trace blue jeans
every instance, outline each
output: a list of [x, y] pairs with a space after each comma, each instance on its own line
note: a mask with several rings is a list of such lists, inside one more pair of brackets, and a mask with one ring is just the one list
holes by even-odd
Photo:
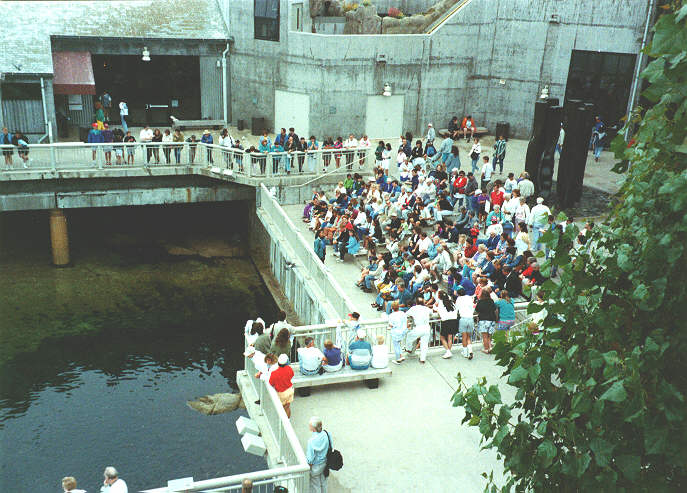
[[126, 116], [122, 115], [120, 115], [121, 119], [121, 124], [124, 134], [126, 134], [128, 130], [128, 126], [126, 120]]
[[539, 243], [539, 238], [541, 237], [540, 228], [544, 228], [545, 225], [534, 224], [531, 229], [530, 234], [531, 238], [532, 250], [535, 251], [539, 250], [542, 247]]
[[503, 171], [503, 166], [504, 162], [505, 154], [504, 155], [500, 157], [496, 156], [493, 158], [493, 162], [494, 170], [496, 170], [497, 163], [499, 166], [499, 172], [502, 173]]
[[479, 170], [477, 163], [479, 159], [479, 157], [476, 159], [472, 159], [471, 163], [472, 167], [472, 172], [474, 173]]
[[319, 373], [319, 368], [315, 370], [305, 370], [301, 365], [300, 369], [300, 373], [307, 376], [316, 375]]
[[372, 288], [372, 282], [374, 281], [375, 277], [376, 276], [370, 275], [366, 275], [364, 279], [365, 288], [370, 289]]
[[180, 164], [181, 156], [181, 149], [180, 147], [176, 147], [174, 150], [175, 160], [176, 160], [176, 164]]

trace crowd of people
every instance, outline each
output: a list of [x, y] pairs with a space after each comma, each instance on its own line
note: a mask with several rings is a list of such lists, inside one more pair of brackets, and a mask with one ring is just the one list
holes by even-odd
[[[470, 138], [474, 123], [455, 126], [435, 151], [433, 126], [429, 124], [426, 139], [418, 139], [414, 148], [410, 149], [408, 136], [401, 139], [397, 155], [398, 178], [392, 178], [384, 161], [376, 163], [374, 176], [367, 179], [357, 173], [348, 174], [330, 196], [316, 189], [303, 211], [303, 220], [314, 233], [314, 252], [325, 263], [329, 245], [337, 261], [344, 262], [347, 254], [368, 256], [356, 285], [362, 290], [374, 294], [373, 307], [389, 315], [396, 364], [404, 360], [402, 349], [413, 350], [415, 345], [406, 341], [409, 334], [420, 339], [420, 360], [424, 361], [429, 332], [424, 311], [416, 308], [425, 307], [441, 319], [441, 340], [446, 350], [443, 357], [451, 357], [454, 338], [461, 340], [464, 356], [472, 358], [470, 335], [475, 331], [481, 332], [485, 353], [491, 353], [491, 336], [497, 330], [507, 332], [514, 322], [514, 302], [528, 300], [545, 279], [536, 252], [542, 249], [547, 257], [555, 253], [543, 245], [540, 237], [547, 232], [561, 234], [573, 219], [557, 224], [543, 198], [535, 196], [535, 188], [527, 173], [503, 173], [507, 145], [503, 136], [497, 136], [491, 157], [482, 149], [476, 136], [469, 153], [474, 167], [468, 171], [461, 169], [457, 139]], [[475, 169], [475, 160], [483, 161], [481, 169]], [[386, 143], [380, 142], [378, 148], [386, 148]]]

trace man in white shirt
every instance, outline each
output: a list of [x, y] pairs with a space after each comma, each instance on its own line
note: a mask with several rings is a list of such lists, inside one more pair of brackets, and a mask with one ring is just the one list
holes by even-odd
[[413, 326], [406, 336], [406, 347], [410, 346], [411, 350], [405, 349], [412, 354], [416, 348], [416, 342], [419, 338], [420, 354], [420, 363], [424, 364], [426, 359], [430, 334], [430, 317], [432, 313], [431, 309], [424, 305], [424, 301], [422, 296], [418, 296], [416, 304], [406, 312], [406, 316], [413, 319]]
[[105, 468], [104, 475], [104, 479], [103, 486], [101, 489], [101, 493], [128, 493], [128, 489], [125, 481], [119, 478], [117, 470], [113, 466], [109, 466]]
[[542, 197], [537, 197], [537, 205], [532, 208], [530, 213], [529, 222], [531, 227], [530, 236], [533, 251], [539, 250], [542, 246], [537, 242], [545, 230], [548, 224], [548, 218], [551, 213], [550, 209], [545, 205], [543, 204], [544, 200]]
[[352, 165], [355, 155], [354, 149], [358, 147], [358, 142], [355, 138], [353, 134], [350, 134], [348, 139], [344, 141], [343, 145], [344, 149], [350, 149], [347, 151], [343, 151], [346, 155], [346, 160], [348, 169], [352, 169]]
[[517, 210], [520, 203], [519, 201], [519, 197], [515, 196], [511, 197], [510, 193], [504, 196], [505, 202], [504, 200], [503, 210], [505, 215], [507, 219], [512, 221], [513, 216]]
[[128, 126], [126, 120], [127, 117], [129, 112], [127, 103], [124, 101], [120, 101], [119, 103], [119, 107], [122, 129], [125, 135], [126, 134], [128, 130]]
[[[143, 143], [148, 143], [152, 142], [153, 136], [153, 131], [147, 124], [140, 132], [139, 137], [139, 141]], [[145, 146], [146, 150], [146, 163], [149, 164], [152, 153], [152, 146]]]
[[459, 319], [459, 331], [462, 338], [463, 356], [472, 359], [473, 357], [473, 352], [471, 342], [471, 336], [474, 329], [474, 304], [473, 297], [466, 295], [464, 287], [458, 287], [457, 292], [458, 296], [456, 300], [456, 307], [458, 311]]
[[521, 196], [525, 198], [528, 202], [530, 197], [534, 196], [534, 186], [533, 182], [529, 180], [529, 174], [526, 172], [524, 172], [520, 175], [524, 178], [518, 182], [517, 188], [519, 189]]
[[361, 169], [365, 166], [367, 149], [371, 148], [372, 145], [367, 135], [363, 135], [361, 139], [360, 139], [358, 143], [358, 147], [363, 149], [358, 153], [358, 160], [359, 168]]
[[297, 349], [300, 371], [304, 375], [314, 375], [318, 373], [322, 364], [322, 360], [324, 359], [324, 355], [320, 349], [315, 347], [313, 338], [308, 336], [305, 340], [305, 347], [301, 347]]

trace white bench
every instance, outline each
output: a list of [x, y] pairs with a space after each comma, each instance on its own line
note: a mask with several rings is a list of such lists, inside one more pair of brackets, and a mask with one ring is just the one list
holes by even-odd
[[364, 381], [369, 388], [377, 388], [379, 383], [380, 378], [391, 376], [392, 372], [390, 367], [379, 369], [370, 367], [366, 370], [354, 370], [347, 366], [336, 372], [326, 372], [320, 375], [301, 375], [298, 362], [291, 364], [294, 374], [292, 381], [294, 388], [298, 389], [298, 395], [302, 396], [306, 396], [310, 394], [310, 390], [315, 387], [347, 382], [360, 381]]

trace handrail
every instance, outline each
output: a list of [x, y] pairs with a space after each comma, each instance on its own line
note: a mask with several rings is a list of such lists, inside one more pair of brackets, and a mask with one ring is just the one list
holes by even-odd
[[459, 0], [458, 4], [453, 7], [447, 14], [441, 17], [432, 23], [425, 32], [427, 35], [431, 34], [445, 23], [449, 19], [459, 10], [464, 6], [472, 0]]

